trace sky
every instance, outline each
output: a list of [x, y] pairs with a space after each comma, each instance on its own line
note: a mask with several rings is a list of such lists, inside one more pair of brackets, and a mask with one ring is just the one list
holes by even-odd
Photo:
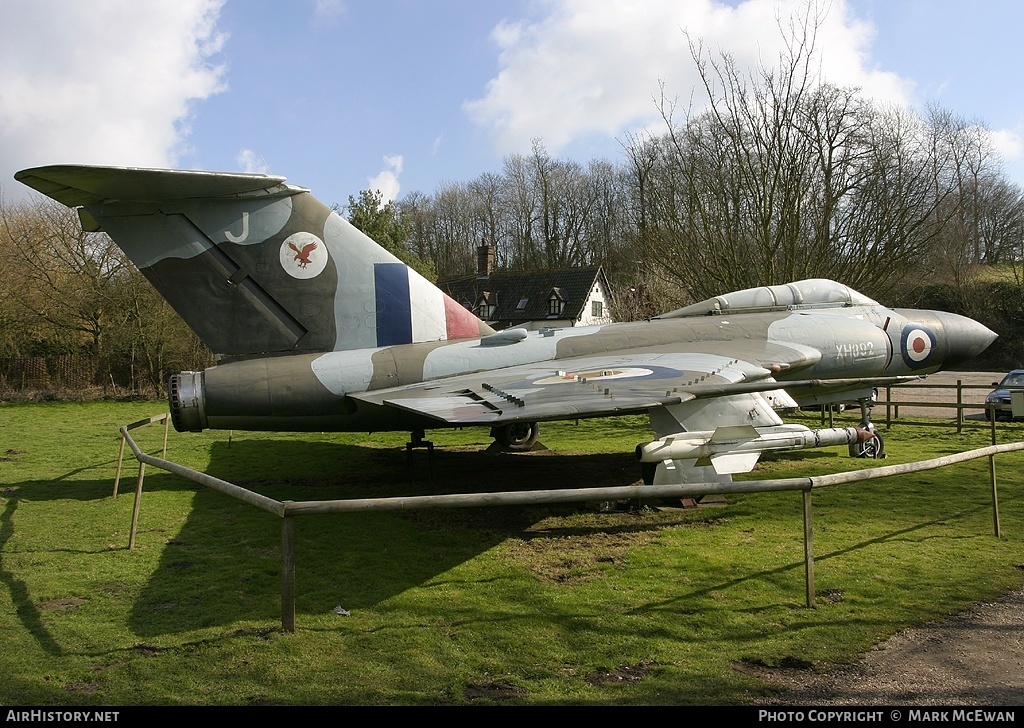
[[[660, 94], [698, 111], [703, 103], [689, 43], [697, 40], [714, 53], [729, 52], [742, 67], [774, 66], [783, 46], [782, 25], [805, 12], [805, 0], [0, 0], [0, 197], [17, 202], [33, 193], [12, 179], [16, 170], [49, 164], [89, 164], [274, 173], [310, 190], [326, 204], [343, 204], [364, 189], [379, 189], [388, 200], [416, 191], [429, 195], [445, 182], [468, 182], [483, 174], [500, 172], [506, 155], [529, 152], [535, 138], [557, 159], [624, 161], [622, 145], [631, 132], [664, 129], [656, 101]], [[859, 87], [867, 97], [920, 110], [934, 103], [965, 119], [986, 124], [1012, 182], [1024, 186], [1024, 3], [1014, 0], [821, 0], [817, 49], [822, 78], [834, 84]]]

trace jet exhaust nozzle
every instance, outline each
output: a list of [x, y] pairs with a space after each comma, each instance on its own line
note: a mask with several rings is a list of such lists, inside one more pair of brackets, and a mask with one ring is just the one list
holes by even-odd
[[170, 377], [168, 381], [168, 394], [171, 418], [175, 429], [180, 432], [199, 432], [206, 428], [208, 424], [205, 409], [205, 396], [204, 373], [188, 371]]

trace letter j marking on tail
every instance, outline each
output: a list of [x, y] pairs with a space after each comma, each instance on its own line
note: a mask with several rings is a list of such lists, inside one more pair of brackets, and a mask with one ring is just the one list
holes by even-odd
[[249, 234], [249, 214], [246, 210], [241, 213], [242, 230], [240, 234], [236, 236], [231, 230], [225, 230], [224, 233], [228, 241], [235, 243], [239, 243], [245, 240]]

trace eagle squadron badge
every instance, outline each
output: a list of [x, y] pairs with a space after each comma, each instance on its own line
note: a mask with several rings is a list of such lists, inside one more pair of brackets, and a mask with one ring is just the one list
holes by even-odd
[[312, 233], [306, 232], [298, 232], [289, 236], [282, 244], [280, 250], [280, 261], [283, 269], [291, 276], [298, 279], [310, 279], [319, 275], [325, 269], [328, 259], [328, 255], [324, 241]]

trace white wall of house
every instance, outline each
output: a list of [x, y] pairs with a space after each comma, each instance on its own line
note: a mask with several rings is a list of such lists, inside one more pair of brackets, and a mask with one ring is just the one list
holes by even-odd
[[610, 315], [607, 292], [599, 277], [594, 283], [576, 325], [583, 326], [611, 323], [612, 319]]

